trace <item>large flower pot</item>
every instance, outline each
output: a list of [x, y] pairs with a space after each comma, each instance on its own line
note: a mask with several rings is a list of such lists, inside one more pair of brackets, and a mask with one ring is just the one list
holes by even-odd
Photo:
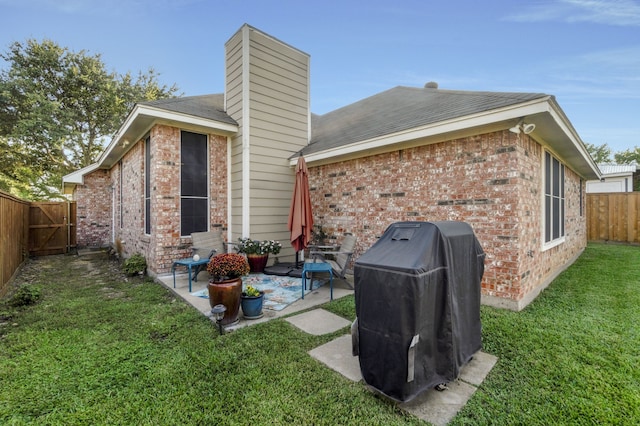
[[250, 266], [250, 271], [253, 273], [260, 273], [264, 272], [268, 259], [269, 253], [265, 254], [248, 254], [247, 259]]
[[260, 292], [260, 296], [248, 296], [242, 293], [241, 300], [241, 304], [243, 315], [246, 319], [257, 319], [263, 317], [262, 308], [263, 308], [264, 292]]
[[223, 325], [228, 325], [236, 323], [239, 321], [238, 317], [240, 305], [240, 300], [242, 292], [242, 279], [240, 278], [233, 279], [222, 281], [218, 281], [210, 280], [208, 285], [209, 299], [210, 306], [213, 307], [218, 304], [222, 304], [227, 308], [221, 323]]

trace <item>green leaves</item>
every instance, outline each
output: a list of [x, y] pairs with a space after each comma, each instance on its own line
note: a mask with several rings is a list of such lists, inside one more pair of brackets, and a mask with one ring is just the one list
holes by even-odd
[[[0, 189], [9, 190], [25, 186], [30, 189], [28, 198], [35, 199], [49, 196], [60, 188], [62, 176], [95, 162], [102, 151], [107, 140], [116, 132], [130, 110], [136, 102], [172, 97], [178, 89], [175, 85], [169, 87], [159, 84], [157, 73], [151, 69], [146, 74], [140, 73], [134, 80], [129, 73], [123, 75], [107, 70], [99, 54], [91, 55], [84, 51], [74, 52], [49, 40], [38, 41], [30, 39], [23, 43], [17, 41], [10, 46], [8, 51], [0, 55], [10, 66], [0, 72], [0, 136], [14, 145], [22, 156], [20, 162], [5, 164], [0, 175]], [[5, 142], [0, 156], [4, 156], [9, 148]], [[20, 169], [29, 169], [32, 173], [27, 173]]]

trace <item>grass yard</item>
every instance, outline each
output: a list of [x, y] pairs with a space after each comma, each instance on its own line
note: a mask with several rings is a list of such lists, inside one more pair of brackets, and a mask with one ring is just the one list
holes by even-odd
[[[348, 328], [326, 336], [310, 336], [280, 319], [242, 329], [221, 337], [207, 318], [152, 280], [124, 279], [112, 262], [54, 255], [28, 262], [15, 282], [40, 287], [42, 295], [38, 304], [20, 308], [0, 304], [0, 424], [140, 424], [301, 425], [307, 424], [376, 425], [425, 424], [312, 359], [306, 352], [347, 332]], [[498, 356], [498, 363], [452, 424], [640, 424], [640, 247], [591, 244], [581, 258], [524, 311], [517, 313], [482, 306], [484, 351]], [[353, 296], [324, 305], [328, 309], [351, 320], [356, 315]]]

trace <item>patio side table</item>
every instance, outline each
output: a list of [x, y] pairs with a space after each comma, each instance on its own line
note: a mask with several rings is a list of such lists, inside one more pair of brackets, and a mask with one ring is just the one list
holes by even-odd
[[[176, 285], [175, 274], [175, 270], [177, 266], [186, 266], [188, 270], [189, 292], [193, 291], [192, 290], [192, 272], [193, 268], [198, 266], [207, 264], [210, 260], [207, 258], [200, 259], [196, 261], [191, 258], [183, 259], [174, 261], [172, 266], [173, 280], [173, 286], [175, 289]], [[197, 283], [197, 275], [194, 279]]]
[[312, 290], [313, 280], [313, 272], [328, 272], [330, 275], [330, 300], [333, 300], [333, 287], [332, 289], [333, 275], [332, 268], [330, 264], [325, 262], [305, 262], [303, 267], [302, 276], [302, 299], [304, 299], [304, 294], [306, 287], [306, 274], [310, 272], [310, 285], [309, 283], [310, 290]]

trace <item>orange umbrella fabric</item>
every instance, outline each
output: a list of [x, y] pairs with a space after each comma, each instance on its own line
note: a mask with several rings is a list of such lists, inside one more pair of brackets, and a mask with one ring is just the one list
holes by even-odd
[[296, 179], [290, 209], [288, 223], [288, 228], [291, 233], [290, 238], [291, 244], [296, 252], [302, 250], [308, 246], [312, 237], [313, 220], [310, 196], [307, 167], [304, 158], [300, 156], [297, 163], [296, 170]]

